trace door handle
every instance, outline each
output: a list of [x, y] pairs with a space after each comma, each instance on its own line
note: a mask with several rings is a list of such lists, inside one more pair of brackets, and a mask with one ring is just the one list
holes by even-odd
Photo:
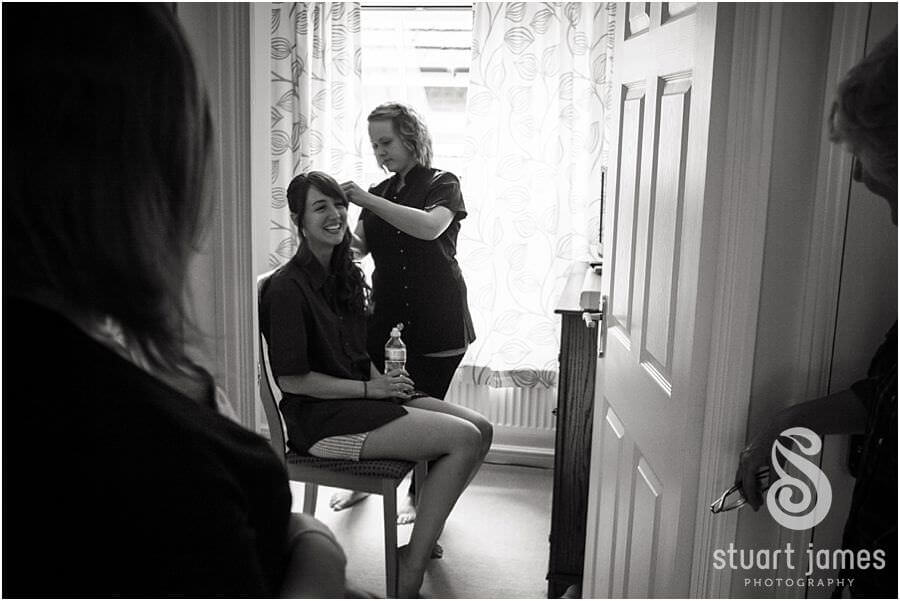
[[594, 328], [597, 321], [602, 321], [603, 316], [602, 312], [596, 312], [584, 311], [582, 314], [582, 318], [587, 328]]
[[599, 348], [598, 357], [603, 357], [605, 352], [607, 331], [606, 310], [607, 312], [607, 295], [601, 297], [600, 312], [585, 311], [581, 314], [587, 328], [592, 328], [596, 327], [597, 322], [600, 322], [599, 341]]
[[603, 358], [605, 354], [606, 348], [608, 325], [607, 308], [608, 295], [603, 294], [601, 301], [601, 320], [598, 344], [598, 358]]

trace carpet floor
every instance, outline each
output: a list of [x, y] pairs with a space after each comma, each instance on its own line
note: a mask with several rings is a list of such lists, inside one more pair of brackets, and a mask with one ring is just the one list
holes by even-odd
[[[552, 470], [508, 465], [484, 464], [449, 516], [440, 541], [444, 549], [444, 558], [432, 561], [427, 569], [421, 595], [426, 598], [547, 598], [548, 541], [552, 487]], [[347, 579], [358, 588], [383, 596], [385, 592], [381, 497], [373, 495], [349, 509], [338, 512], [331, 511], [328, 502], [335, 489], [320, 487], [315, 516], [331, 528], [343, 546], [348, 559]], [[302, 484], [292, 483], [294, 511], [299, 512], [302, 506]], [[408, 541], [412, 526], [398, 526], [398, 540], [401, 545]], [[408, 490], [405, 481], [398, 490], [398, 495]]]

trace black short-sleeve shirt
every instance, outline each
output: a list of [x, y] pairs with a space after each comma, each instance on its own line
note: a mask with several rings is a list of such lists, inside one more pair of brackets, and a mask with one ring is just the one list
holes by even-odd
[[392, 327], [399, 323], [404, 323], [403, 338], [411, 354], [424, 354], [461, 348], [475, 340], [474, 328], [468, 307], [466, 285], [456, 258], [456, 246], [461, 220], [467, 216], [458, 178], [448, 172], [416, 165], [406, 174], [404, 187], [397, 191], [400, 178], [396, 175], [373, 187], [370, 192], [401, 205], [428, 211], [441, 206], [454, 212], [453, 221], [439, 237], [432, 241], [418, 239], [401, 231], [371, 211], [363, 210], [360, 217], [364, 225], [367, 245], [373, 256], [375, 270], [372, 276], [374, 310], [369, 325], [370, 349], [388, 339]]
[[[334, 276], [328, 274], [304, 244], [296, 256], [271, 276], [261, 292], [260, 311], [260, 325], [268, 346], [270, 366], [274, 377], [306, 374], [312, 371], [344, 379], [367, 381], [370, 377], [370, 360], [366, 350], [366, 324], [364, 315], [344, 310], [336, 303]], [[281, 407], [288, 432], [289, 444], [293, 450], [303, 453], [318, 440], [336, 435], [366, 432], [406, 414], [406, 410], [392, 401], [369, 399], [322, 399], [283, 392]]]

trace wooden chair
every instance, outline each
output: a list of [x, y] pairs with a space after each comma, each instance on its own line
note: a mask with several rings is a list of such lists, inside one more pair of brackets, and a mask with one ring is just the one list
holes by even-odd
[[[268, 424], [271, 445], [286, 466], [290, 480], [304, 483], [303, 513], [315, 516], [318, 489], [319, 485], [377, 494], [383, 497], [386, 597], [396, 599], [398, 584], [397, 526], [397, 487], [408, 473], [413, 469], [420, 482], [424, 480], [426, 463], [397, 460], [364, 460], [358, 461], [334, 459], [325, 459], [297, 454], [286, 447], [284, 422], [277, 404], [276, 395], [280, 396], [280, 392], [275, 384], [269, 367], [267, 343], [260, 328], [260, 351], [258, 369], [258, 377], [260, 396]], [[257, 277], [258, 294], [272, 272]]]

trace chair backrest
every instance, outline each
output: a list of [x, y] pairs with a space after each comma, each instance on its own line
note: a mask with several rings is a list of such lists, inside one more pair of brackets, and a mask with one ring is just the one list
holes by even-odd
[[[260, 398], [267, 420], [271, 445], [283, 462], [286, 460], [286, 441], [284, 423], [275, 398], [276, 391], [280, 392], [274, 382], [274, 378], [271, 373], [268, 356], [268, 347], [260, 322], [259, 331], [259, 347], [258, 380]], [[257, 290], [258, 306], [261, 306], [262, 291], [274, 271], [270, 271], [257, 277]]]

